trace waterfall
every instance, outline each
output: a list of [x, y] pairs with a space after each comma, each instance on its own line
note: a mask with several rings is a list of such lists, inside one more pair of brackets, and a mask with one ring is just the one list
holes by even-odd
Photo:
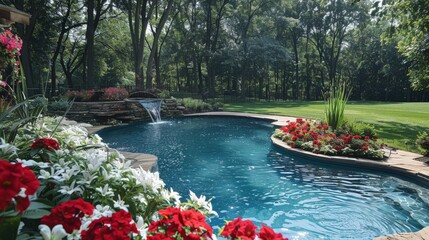
[[161, 111], [161, 104], [162, 100], [160, 99], [141, 99], [137, 101], [146, 109], [152, 120], [152, 122], [160, 122], [161, 120], [160, 109]]

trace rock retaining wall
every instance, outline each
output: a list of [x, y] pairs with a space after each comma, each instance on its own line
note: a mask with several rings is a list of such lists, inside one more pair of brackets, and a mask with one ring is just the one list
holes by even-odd
[[[116, 120], [124, 122], [128, 122], [138, 120], [146, 120], [150, 121], [150, 117], [144, 108], [136, 101], [116, 101], [94, 102], [75, 102], [66, 116], [66, 118], [82, 122], [96, 122], [105, 123], [112, 120]], [[161, 117], [164, 118], [168, 118], [180, 116], [183, 114], [183, 106], [179, 106], [175, 99], [167, 99], [162, 102]], [[61, 115], [65, 112], [57, 112], [59, 111], [51, 113]]]

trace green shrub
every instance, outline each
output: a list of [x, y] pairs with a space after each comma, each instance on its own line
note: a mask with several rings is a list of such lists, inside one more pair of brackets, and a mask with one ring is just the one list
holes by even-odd
[[171, 97], [171, 95], [169, 91], [168, 90], [164, 90], [159, 93], [159, 97], [162, 99], [167, 99]]
[[330, 127], [335, 130], [343, 124], [344, 118], [344, 110], [351, 92], [350, 90], [346, 92], [346, 85], [341, 83], [337, 88], [331, 87], [329, 94], [324, 96], [325, 102], [325, 108], [324, 110], [325, 120]]
[[217, 103], [211, 104], [198, 99], [186, 98], [184, 98], [181, 102], [182, 105], [186, 107], [188, 111], [195, 112], [205, 111], [218, 110], [219, 108], [219, 106], [223, 106], [223, 104], [221, 103]]
[[71, 104], [68, 100], [64, 99], [59, 99], [58, 101], [50, 102], [48, 105], [48, 110], [53, 111], [65, 111], [69, 108]]
[[356, 122], [348, 122], [344, 124], [342, 128], [345, 128], [350, 134], [355, 135], [359, 135], [363, 137], [368, 136], [372, 139], [378, 138], [377, 137], [376, 131], [374, 127], [374, 126], [371, 125], [366, 123]]
[[425, 132], [420, 132], [417, 137], [416, 143], [423, 152], [424, 155], [429, 156], [429, 135], [428, 133], [424, 131]]

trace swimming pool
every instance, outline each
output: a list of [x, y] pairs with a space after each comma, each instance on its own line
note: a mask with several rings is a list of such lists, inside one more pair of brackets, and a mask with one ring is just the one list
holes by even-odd
[[214, 210], [219, 213], [219, 219], [212, 219], [211, 226], [222, 226], [225, 220], [231, 220], [238, 216], [252, 220], [257, 224], [262, 223], [270, 226], [290, 239], [371, 239], [377, 236], [408, 231], [415, 231], [429, 225], [429, 194], [426, 188], [396, 177], [381, 173], [362, 171], [358, 169], [316, 164], [306, 159], [294, 156], [273, 145], [269, 140], [274, 129], [268, 121], [245, 118], [215, 117], [193, 117], [173, 120], [162, 124], [135, 123], [103, 130], [99, 133], [110, 146], [124, 151], [149, 153], [157, 155], [160, 174], [167, 186], [179, 192], [184, 197], [188, 196], [189, 190], [214, 198], [213, 203]]

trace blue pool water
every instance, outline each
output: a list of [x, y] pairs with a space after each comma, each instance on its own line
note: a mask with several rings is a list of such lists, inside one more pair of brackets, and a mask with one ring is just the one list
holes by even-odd
[[219, 219], [212, 219], [211, 226], [222, 226], [225, 220], [231, 220], [239, 215], [256, 223], [263, 223], [272, 227], [290, 239], [369, 239], [382, 235], [408, 231], [415, 231], [429, 225], [429, 198], [428, 189], [402, 179], [381, 173], [371, 172], [362, 172], [358, 169], [321, 165], [312, 161], [290, 155], [272, 144], [270, 137], [274, 129], [268, 121], [239, 118], [199, 117], [179, 119], [160, 124], [137, 123], [103, 130], [99, 133], [110, 146], [125, 151], [150, 153], [158, 156], [160, 174], [167, 186], [177, 191], [185, 198], [191, 189], [198, 195], [202, 194], [213, 198], [213, 207], [219, 214]]

